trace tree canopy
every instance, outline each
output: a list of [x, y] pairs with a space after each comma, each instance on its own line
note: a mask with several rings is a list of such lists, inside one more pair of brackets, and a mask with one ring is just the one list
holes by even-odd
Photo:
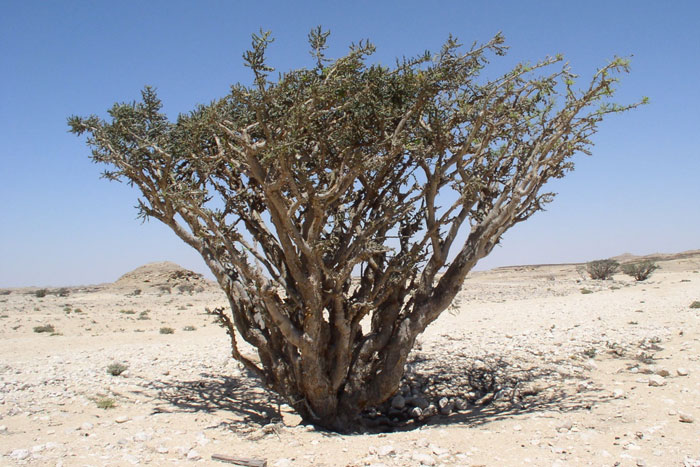
[[[106, 120], [95, 116], [69, 118], [72, 132], [87, 135], [93, 161], [109, 165], [105, 178], [130, 182], [140, 189], [139, 214], [162, 221], [202, 256], [229, 299], [230, 310], [215, 310], [231, 339], [233, 356], [280, 394], [307, 420], [335, 429], [346, 429], [363, 409], [381, 403], [396, 391], [415, 338], [449, 306], [470, 269], [493, 249], [508, 229], [539, 211], [554, 197], [543, 189], [549, 180], [562, 177], [573, 168], [572, 155], [591, 152], [591, 138], [605, 116], [639, 106], [610, 103], [619, 74], [628, 71], [628, 60], [617, 58], [598, 70], [583, 88], [559, 55], [531, 65], [521, 64], [494, 80], [479, 77], [491, 57], [505, 54], [503, 36], [466, 48], [451, 36], [439, 51], [399, 60], [392, 66], [369, 62], [375, 46], [365, 40], [351, 46], [346, 56], [330, 60], [325, 54], [328, 33], [317, 27], [309, 36], [313, 66], [284, 72], [274, 78], [264, 55], [272, 40], [269, 32], [256, 33], [243, 61], [253, 71], [253, 85], [235, 84], [229, 95], [169, 121], [153, 88], [144, 88], [141, 102], [115, 104]], [[258, 356], [242, 355], [237, 344], [240, 337], [257, 348]]]

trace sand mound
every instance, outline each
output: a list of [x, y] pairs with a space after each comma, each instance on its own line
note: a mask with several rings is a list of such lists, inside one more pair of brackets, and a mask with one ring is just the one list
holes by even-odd
[[159, 292], [171, 292], [177, 290], [184, 292], [190, 292], [211, 287], [212, 284], [200, 274], [184, 268], [172, 262], [158, 262], [147, 264], [137, 268], [121, 276], [112, 286], [119, 289], [139, 289], [143, 291], [153, 289]]

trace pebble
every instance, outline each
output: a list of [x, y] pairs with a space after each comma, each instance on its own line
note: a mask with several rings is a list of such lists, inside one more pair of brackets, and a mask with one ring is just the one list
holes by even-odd
[[413, 418], [419, 418], [422, 416], [423, 412], [420, 407], [413, 407], [410, 412], [410, 416]]
[[10, 453], [10, 457], [13, 459], [18, 460], [23, 460], [28, 458], [30, 454], [28, 449], [15, 449]]
[[291, 460], [287, 458], [280, 458], [275, 461], [272, 465], [272, 467], [290, 467], [293, 465], [292, 460]]
[[676, 370], [677, 375], [680, 376], [686, 376], [690, 373], [689, 372], [686, 368], [680, 367]]
[[169, 452], [169, 450], [167, 447], [163, 446], [158, 446], [156, 450], [157, 452], [161, 454], [165, 454]]
[[385, 445], [378, 448], [377, 453], [378, 456], [383, 457], [393, 455], [396, 453], [394, 446], [390, 445]]
[[201, 459], [201, 455], [194, 449], [191, 449], [187, 454], [187, 459], [193, 461], [195, 461]]
[[392, 407], [399, 410], [404, 408], [406, 404], [406, 401], [404, 397], [400, 395], [398, 395], [392, 398], [391, 405]]
[[657, 370], [656, 370], [655, 374], [663, 377], [667, 377], [670, 376], [670, 372], [666, 369], [665, 368], [661, 368]]
[[8, 431], [8, 427], [4, 425], [0, 425], [0, 433], [7, 433]]
[[663, 386], [667, 384], [666, 380], [662, 376], [658, 375], [653, 375], [649, 377], [649, 379], [648, 386], [657, 387]]
[[81, 430], [86, 431], [91, 430], [94, 426], [92, 423], [86, 422], [82, 424], [80, 428]]
[[422, 465], [430, 466], [434, 466], [436, 463], [435, 459], [431, 456], [427, 454], [415, 452], [412, 455], [412, 459], [417, 462], [418, 462]]
[[138, 432], [133, 437], [135, 441], [142, 442], [149, 441], [152, 437], [149, 433], [143, 432]]
[[694, 418], [691, 414], [679, 412], [678, 414], [679, 418], [679, 421], [685, 423], [692, 423], [694, 422]]
[[621, 389], [615, 389], [612, 394], [613, 394], [613, 397], [617, 399], [622, 398], [625, 396], [625, 391]]

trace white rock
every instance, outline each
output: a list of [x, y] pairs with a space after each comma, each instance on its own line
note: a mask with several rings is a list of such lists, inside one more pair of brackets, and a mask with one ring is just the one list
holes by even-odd
[[412, 459], [417, 462], [418, 462], [422, 465], [430, 466], [434, 466], [436, 463], [435, 459], [431, 456], [427, 454], [415, 452], [412, 455]]
[[431, 445], [430, 447], [432, 451], [433, 454], [439, 457], [444, 456], [449, 454], [449, 450], [435, 445]]
[[657, 375], [652, 375], [649, 378], [648, 386], [657, 387], [666, 385], [667, 383], [663, 376]]
[[8, 430], [7, 426], [3, 425], [0, 425], [0, 433], [7, 433], [8, 431]]
[[36, 445], [32, 447], [31, 452], [33, 453], [37, 453], [41, 452], [45, 450], [45, 445]]
[[148, 433], [144, 432], [139, 432], [134, 435], [134, 441], [142, 442], [149, 441], [152, 437], [153, 436]]
[[694, 420], [693, 416], [687, 413], [680, 412], [678, 413], [679, 417], [679, 421], [685, 423], [692, 423], [695, 421]]
[[272, 465], [272, 467], [291, 467], [293, 464], [291, 460], [287, 458], [280, 458], [275, 461]]
[[187, 453], [187, 458], [188, 460], [195, 461], [201, 459], [201, 457], [199, 453], [196, 450], [192, 449]]
[[163, 446], [158, 446], [156, 450], [157, 452], [161, 454], [165, 454], [169, 452], [169, 450], [167, 447]]
[[615, 389], [613, 392], [613, 397], [617, 399], [622, 398], [625, 396], [625, 391], [621, 389]]
[[680, 367], [676, 370], [677, 375], [680, 376], [686, 376], [690, 373], [689, 372], [686, 368]]
[[129, 418], [126, 416], [122, 415], [115, 418], [115, 422], [120, 424], [129, 421]]
[[386, 445], [379, 447], [377, 450], [377, 454], [381, 457], [392, 455], [396, 453], [394, 446], [390, 445]]
[[28, 449], [15, 449], [10, 453], [10, 457], [13, 459], [18, 460], [23, 460], [28, 458], [30, 454]]
[[89, 422], [86, 422], [82, 424], [80, 428], [81, 430], [86, 431], [91, 430], [94, 426], [93, 424]]
[[136, 465], [140, 463], [140, 458], [134, 455], [126, 453], [122, 457], [125, 461], [133, 465]]

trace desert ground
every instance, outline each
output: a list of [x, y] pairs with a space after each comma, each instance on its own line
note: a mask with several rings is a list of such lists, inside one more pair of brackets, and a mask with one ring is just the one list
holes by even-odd
[[[339, 435], [301, 424], [300, 418], [264, 390], [230, 357], [228, 337], [205, 310], [227, 304], [217, 286], [169, 262], [146, 265], [110, 284], [45, 290], [34, 288], [0, 290], [0, 465], [82, 466], [161, 465], [227, 465], [211, 458], [220, 455], [266, 461], [268, 466], [508, 466], [513, 465], [700, 466], [700, 309], [692, 305], [700, 299], [700, 255], [699, 251], [652, 256], [661, 268], [643, 283], [621, 273], [606, 281], [590, 280], [577, 264], [508, 267], [470, 274], [454, 304], [422, 336], [413, 353], [402, 395], [406, 401], [423, 399], [437, 415], [419, 418], [385, 433], [377, 427], [361, 434]], [[619, 261], [636, 259], [626, 254]]]

